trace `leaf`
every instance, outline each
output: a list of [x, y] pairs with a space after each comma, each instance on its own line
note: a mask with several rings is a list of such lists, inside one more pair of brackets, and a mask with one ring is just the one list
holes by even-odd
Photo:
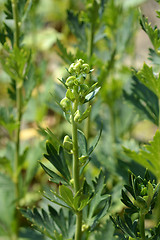
[[57, 40], [57, 45], [59, 49], [58, 53], [63, 60], [68, 64], [70, 64], [74, 62], [75, 60], [75, 59], [72, 53], [71, 52], [67, 52], [66, 48], [64, 46], [60, 40]]
[[40, 162], [41, 167], [42, 167], [47, 174], [52, 178], [49, 180], [55, 183], [60, 184], [60, 183], [66, 185], [68, 185], [68, 182], [64, 179], [58, 175], [48, 168], [43, 164]]
[[150, 22], [149, 24], [148, 22], [148, 18], [145, 18], [147, 17], [141, 15], [140, 23], [142, 27], [142, 28], [147, 34], [150, 39], [150, 40], [152, 43], [155, 50], [158, 51], [160, 47], [160, 31], [157, 27], [156, 25], [153, 29]]
[[60, 156], [57, 152], [53, 145], [48, 141], [46, 143], [46, 147], [48, 155], [46, 154], [44, 154], [44, 157], [48, 159], [51, 163], [64, 177], [66, 179], [69, 181], [71, 179], [67, 164], [66, 165], [65, 159], [62, 160]]
[[149, 142], [149, 145], [144, 145], [142, 150], [141, 148], [139, 152], [131, 151], [130, 149], [124, 148], [125, 153], [131, 158], [152, 172], [157, 178], [159, 181], [160, 175], [160, 133], [157, 129], [157, 131], [152, 141]]
[[27, 218], [30, 222], [34, 223], [33, 224], [36, 229], [37, 230], [48, 237], [54, 240], [56, 240], [56, 238], [54, 236], [54, 231], [56, 231], [54, 223], [52, 221], [51, 217], [42, 209], [40, 214], [37, 208], [35, 208], [32, 210], [28, 209], [20, 209], [21, 212], [23, 216]]
[[92, 145], [89, 149], [88, 151], [88, 155], [89, 155], [93, 152], [97, 145], [101, 137], [102, 132], [102, 128], [101, 128], [99, 133], [94, 139], [92, 143]]
[[99, 87], [93, 91], [87, 95], [86, 94], [84, 103], [88, 102], [94, 98], [95, 96], [99, 91], [101, 87]]
[[141, 114], [141, 113], [145, 114], [146, 117], [155, 124], [158, 125], [159, 120], [159, 116], [158, 99], [157, 97], [150, 89], [140, 82], [136, 76], [133, 76], [133, 80], [131, 88], [131, 93], [127, 93], [126, 91], [123, 92], [124, 96], [125, 99], [132, 104], [135, 109]]
[[86, 156], [88, 155], [87, 150], [87, 141], [85, 136], [83, 132], [79, 130], [78, 131], [78, 144], [80, 155], [81, 157], [81, 155]]
[[85, 26], [84, 22], [80, 22], [79, 19], [79, 14], [76, 14], [69, 10], [67, 12], [67, 19], [69, 28], [74, 35], [79, 39], [82, 44], [82, 45], [86, 44], [86, 39]]
[[157, 95], [158, 98], [160, 98], [160, 75], [159, 73], [156, 77], [155, 74], [153, 72], [152, 67], [150, 67], [145, 63], [144, 62], [143, 68], [139, 71], [136, 73], [135, 74], [136, 76], [139, 80], [141, 82], [153, 92], [154, 92], [156, 96]]
[[8, 109], [5, 107], [0, 107], [0, 124], [7, 130], [10, 135], [12, 135], [13, 131], [18, 127], [18, 124], [15, 119], [13, 110], [12, 108], [8, 108]]
[[96, 227], [100, 219], [105, 216], [110, 206], [111, 200], [111, 199], [110, 195], [103, 193], [102, 195], [102, 193], [104, 190], [104, 176], [102, 172], [103, 171], [101, 171], [98, 177], [93, 182], [93, 195], [91, 198], [89, 203], [83, 211], [84, 217], [84, 219], [87, 225], [90, 226], [91, 231], [93, 231]]
[[59, 192], [64, 202], [66, 202], [68, 206], [72, 207], [73, 205], [73, 194], [71, 190], [72, 189], [70, 189], [67, 187], [63, 185], [60, 185], [59, 190]]
[[63, 199], [63, 198], [54, 191], [53, 190], [48, 188], [49, 187], [46, 187], [44, 193], [44, 197], [48, 199], [50, 201], [58, 205], [66, 208], [71, 209], [71, 208]]

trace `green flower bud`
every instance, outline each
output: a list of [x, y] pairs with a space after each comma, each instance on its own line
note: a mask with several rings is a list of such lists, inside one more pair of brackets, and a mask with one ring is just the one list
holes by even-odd
[[62, 99], [60, 103], [61, 107], [65, 110], [63, 111], [69, 111], [71, 107], [71, 103], [69, 99], [65, 97], [65, 98]]
[[66, 93], [66, 97], [72, 101], [76, 100], [75, 99], [75, 97], [72, 91], [70, 90], [72, 89], [68, 89]]
[[74, 86], [74, 82], [76, 79], [77, 78], [73, 76], [69, 76], [71, 77], [68, 77], [66, 81], [66, 85], [70, 88], [72, 88]]
[[69, 68], [68, 70], [71, 74], [75, 74], [75, 63], [72, 63]]
[[68, 135], [67, 134], [64, 138], [63, 143], [64, 148], [69, 151], [71, 151], [73, 149], [73, 145], [72, 141]]
[[82, 68], [84, 72], [84, 73], [88, 74], [90, 72], [90, 68], [88, 64], [84, 64], [83, 63]]
[[76, 63], [74, 68], [77, 74], [79, 74], [81, 69], [81, 64], [82, 63], [78, 62]]
[[84, 60], [80, 59], [78, 59], [78, 62], [82, 63], [81, 64], [81, 66], [84, 62]]
[[75, 113], [74, 120], [75, 122], [79, 122], [80, 117], [81, 119], [81, 114], [80, 110], [77, 110]]

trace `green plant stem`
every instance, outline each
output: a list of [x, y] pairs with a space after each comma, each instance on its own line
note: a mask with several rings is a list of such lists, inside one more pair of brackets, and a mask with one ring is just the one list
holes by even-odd
[[[16, 203], [16, 207], [18, 206], [19, 192], [19, 184], [18, 180], [19, 172], [18, 173], [20, 150], [20, 132], [21, 126], [22, 108], [22, 87], [18, 84], [20, 83], [16, 83], [16, 100], [17, 116], [17, 120], [18, 126], [16, 130], [16, 138], [15, 142], [16, 146], [15, 154], [14, 169], [14, 173], [15, 191]], [[19, 20], [17, 4], [17, 0], [12, 0], [12, 8], [14, 21], [15, 25], [14, 34], [14, 48], [18, 48], [20, 47], [19, 44], [20, 31], [19, 26]], [[18, 238], [19, 220], [18, 212], [16, 210], [16, 220], [15, 233], [13, 239], [17, 240]]]
[[[77, 110], [77, 106], [78, 104], [76, 100], [75, 101], [73, 105], [72, 120], [72, 132], [73, 150], [73, 170], [74, 188], [76, 194], [80, 189], [80, 184], [79, 167], [78, 150], [78, 131], [76, 122], [74, 120], [74, 114]], [[82, 211], [78, 212], [77, 211], [76, 218], [76, 225], [75, 240], [81, 240], [82, 230]]]
[[140, 212], [139, 220], [139, 224], [141, 239], [144, 240], [145, 240], [145, 214]]
[[75, 236], [75, 240], [81, 240], [82, 234], [82, 229], [81, 231], [82, 227], [82, 211], [81, 211], [77, 213], [76, 218], [76, 229]]
[[115, 119], [113, 108], [113, 106], [109, 105], [108, 104], [110, 115], [110, 121], [111, 133], [111, 137], [112, 151], [112, 155], [114, 159], [115, 163], [116, 163], [117, 160], [115, 148], [115, 143], [116, 139], [115, 132], [115, 121], [114, 123]]
[[[157, 196], [157, 200], [156, 203], [157, 201], [156, 208], [156, 225], [157, 223], [157, 226], [160, 221], [160, 189], [159, 187]], [[159, 108], [158, 123], [158, 128], [160, 132], [160, 99], [158, 100]], [[160, 179], [157, 180], [160, 181]]]
[[[89, 60], [91, 59], [93, 52], [94, 43], [93, 42], [94, 38], [94, 34], [95, 30], [94, 25], [95, 24], [91, 23], [91, 26], [88, 38], [88, 56]], [[86, 139], [88, 140], [90, 136], [90, 132], [91, 120], [91, 113], [90, 111], [88, 118], [86, 119], [85, 130]], [[88, 108], [91, 103], [88, 103], [87, 108]], [[91, 82], [91, 74], [90, 77], [89, 81]]]
[[79, 181], [79, 167], [78, 150], [78, 135], [77, 137], [78, 132], [77, 125], [75, 121], [74, 120], [74, 113], [76, 112], [77, 108], [77, 102], [76, 99], [73, 105], [72, 120], [72, 133], [73, 149], [73, 173], [74, 185], [75, 193], [79, 191], [80, 186]]

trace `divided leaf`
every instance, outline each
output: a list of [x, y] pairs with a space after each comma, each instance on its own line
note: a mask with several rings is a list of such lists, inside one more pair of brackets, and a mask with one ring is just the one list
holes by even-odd
[[136, 109], [138, 111], [141, 113], [145, 114], [146, 117], [155, 124], [158, 125], [159, 119], [159, 115], [158, 100], [157, 96], [152, 91], [139, 81], [137, 77], [135, 76], [133, 76], [133, 80], [131, 89], [131, 93], [127, 93], [126, 91], [123, 92], [125, 99], [133, 105]]
[[135, 74], [136, 76], [139, 80], [140, 81], [153, 92], [154, 92], [155, 96], [156, 94], [159, 99], [160, 99], [160, 74], [154, 74], [152, 67], [150, 67], [145, 63], [144, 62], [143, 68], [139, 71], [136, 73]]
[[65, 179], [66, 181], [70, 181], [71, 177], [70, 174], [65, 158], [63, 156], [63, 151], [62, 147], [60, 150], [61, 156], [58, 153], [52, 144], [48, 141], [47, 140], [46, 145], [47, 153], [49, 154], [44, 154], [44, 157], [49, 160], [54, 167], [60, 172]]
[[153, 46], [156, 51], [159, 51], [160, 45], [160, 31], [157, 27], [156, 25], [154, 28], [152, 28], [151, 23], [148, 22], [148, 18], [144, 17], [146, 16], [141, 16], [140, 23], [142, 27], [142, 28], [147, 34], [150, 39], [151, 43], [152, 41]]
[[36, 207], [32, 210], [28, 209], [20, 209], [21, 212], [23, 216], [27, 218], [30, 222], [32, 222], [35, 229], [53, 240], [71, 240], [73, 237], [73, 230], [75, 223], [75, 219], [71, 212], [68, 212], [66, 220], [64, 213], [62, 209], [60, 209], [59, 214], [53, 207], [49, 206], [48, 207], [49, 212], [47, 212], [43, 209], [42, 208], [40, 212]]
[[63, 60], [67, 63], [70, 64], [75, 61], [75, 59], [71, 52], [67, 52], [66, 48], [64, 46], [60, 40], [57, 40], [57, 45], [59, 49], [59, 52], [58, 53]]

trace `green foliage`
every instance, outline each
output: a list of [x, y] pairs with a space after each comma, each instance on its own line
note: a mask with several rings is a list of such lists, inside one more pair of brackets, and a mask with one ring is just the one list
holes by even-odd
[[160, 85], [160, 80], [159, 82], [160, 76], [155, 74], [154, 73], [152, 67], [150, 67], [146, 64], [144, 62], [143, 68], [135, 74], [136, 76], [139, 80], [140, 81], [153, 92], [154, 92], [157, 97], [160, 98], [160, 91], [159, 93]]
[[139, 81], [137, 77], [135, 76], [133, 76], [133, 80], [131, 89], [131, 93], [124, 91], [124, 96], [127, 101], [130, 102], [137, 112], [139, 112], [139, 114], [144, 114], [146, 118], [153, 122], [154, 124], [158, 125], [159, 121], [159, 116], [158, 101], [158, 97], [152, 91]]
[[84, 190], [86, 194], [88, 191], [88, 190], [93, 192], [93, 195], [91, 200], [87, 207], [85, 208], [83, 213], [84, 215], [85, 224], [87, 229], [89, 228], [92, 232], [96, 228], [100, 219], [105, 215], [109, 208], [111, 203], [111, 196], [105, 193], [105, 183], [104, 185], [105, 180], [102, 170], [99, 175], [92, 183], [93, 187], [90, 186], [86, 183], [84, 186]]
[[157, 180], [159, 180], [159, 172], [160, 168], [159, 164], [160, 154], [160, 133], [157, 129], [157, 131], [153, 139], [153, 141], [150, 141], [149, 145], [145, 145], [139, 152], [132, 151], [129, 149], [124, 148], [126, 154], [133, 159], [138, 162], [142, 165], [147, 168], [156, 176]]
[[57, 212], [53, 207], [49, 206], [48, 208], [48, 212], [42, 209], [40, 213], [39, 212], [36, 207], [32, 210], [28, 209], [21, 209], [22, 214], [30, 221], [31, 221], [36, 229], [37, 230], [51, 239], [56, 240], [71, 240], [73, 237], [73, 233], [74, 233], [73, 229], [75, 225], [75, 219], [72, 213], [70, 212], [67, 213], [68, 217], [68, 221], [66, 223], [65, 218], [65, 214], [63, 210], [61, 208], [59, 212]]
[[[146, 171], [144, 178], [144, 179], [139, 176], [137, 177], [132, 173], [130, 171], [129, 176], [129, 184], [124, 186], [127, 191], [122, 190], [122, 197], [121, 201], [126, 205], [125, 213], [124, 214], [123, 219], [119, 216], [115, 217], [111, 217], [111, 219], [117, 228], [121, 229], [125, 237], [125, 239], [129, 239], [131, 238], [136, 239], [140, 239], [144, 238], [146, 239], [150, 239], [148, 234], [147, 232], [145, 233], [143, 227], [144, 229], [144, 224], [145, 218], [148, 213], [152, 215], [152, 211], [155, 206], [155, 204], [159, 187], [158, 183], [157, 186], [154, 181], [152, 181], [150, 177], [148, 172]], [[156, 227], [148, 231], [152, 232], [152, 238], [157, 237], [158, 227], [154, 226]], [[134, 221], [131, 215], [137, 213], [138, 213], [137, 217], [134, 218]]]

